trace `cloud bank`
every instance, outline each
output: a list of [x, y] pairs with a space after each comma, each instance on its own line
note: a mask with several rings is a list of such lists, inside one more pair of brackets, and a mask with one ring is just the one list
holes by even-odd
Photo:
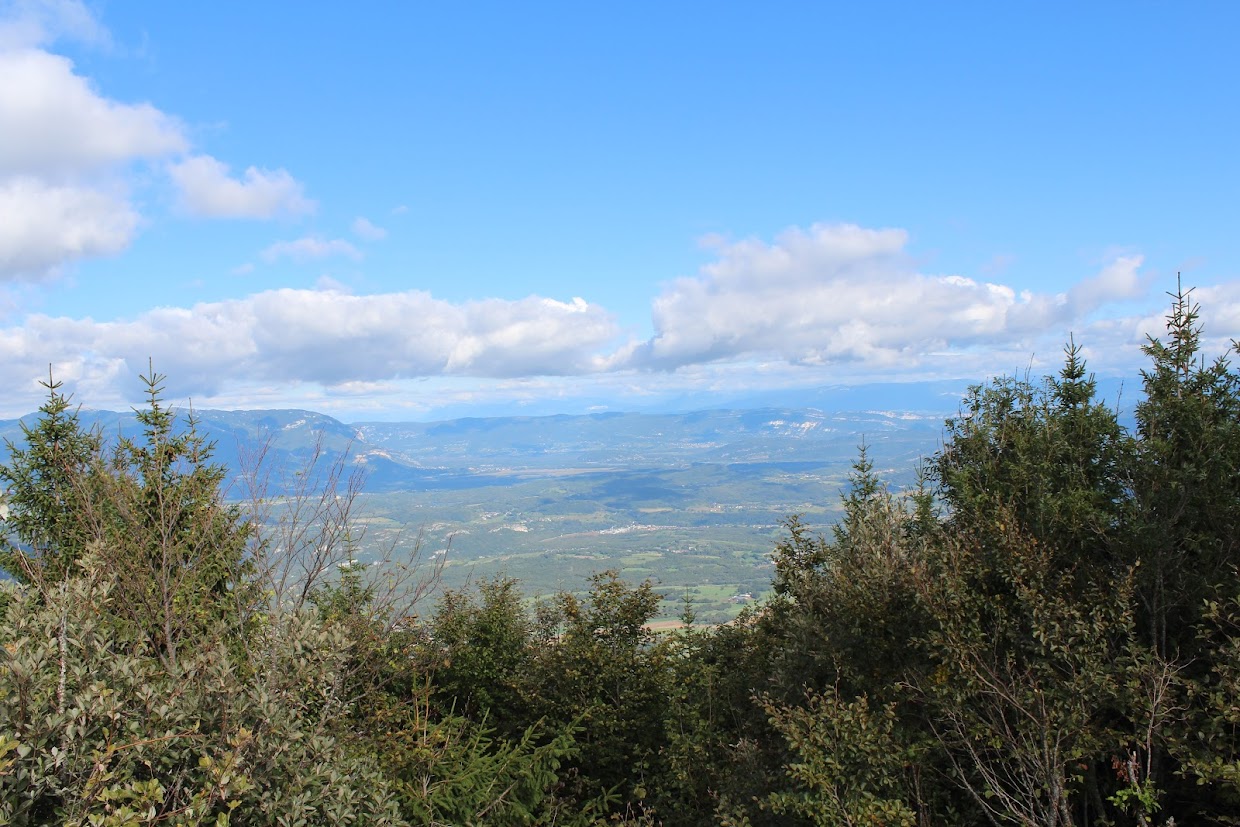
[[359, 297], [334, 291], [281, 289], [263, 292], [238, 300], [201, 304], [188, 308], [156, 308], [130, 320], [102, 322], [41, 315], [29, 316], [22, 326], [0, 329], [0, 376], [19, 387], [29, 387], [52, 363], [58, 376], [94, 393], [145, 370], [149, 356], [179, 394], [209, 397], [232, 385], [256, 382], [274, 384], [314, 383], [324, 386], [430, 376], [507, 377], [534, 375], [568, 375], [592, 371], [596, 351], [617, 333], [615, 322], [606, 311], [579, 298], [566, 302], [537, 297], [450, 304], [419, 290]]
[[[653, 336], [622, 341], [623, 330], [609, 311], [580, 297], [565, 301], [536, 296], [451, 303], [419, 290], [355, 296], [327, 281], [320, 290], [273, 289], [234, 300], [153, 309], [131, 319], [110, 321], [30, 315], [21, 326], [0, 329], [0, 378], [11, 387], [30, 387], [52, 362], [60, 376], [93, 395], [146, 368], [150, 356], [180, 394], [210, 397], [257, 385], [276, 398], [286, 389], [310, 385], [346, 395], [361, 387], [394, 394], [410, 391], [408, 383], [423, 379], [528, 380], [544, 377], [585, 377], [593, 389], [604, 383], [633, 394], [653, 385], [740, 388], [778, 376], [778, 382], [827, 383], [899, 378], [975, 377], [1022, 369], [1036, 354], [1046, 360], [1035, 367], [1054, 370], [1063, 344], [1073, 331], [1093, 363], [1127, 371], [1140, 362], [1139, 347], [1146, 335], [1162, 335], [1162, 302], [1143, 315], [1106, 316], [1110, 304], [1144, 298], [1147, 288], [1139, 256], [1120, 257], [1062, 294], [1019, 292], [1006, 285], [921, 272], [907, 250], [907, 233], [898, 229], [867, 229], [846, 224], [790, 229], [771, 242], [749, 240], [717, 246], [713, 258], [695, 275], [670, 282], [652, 302]], [[1240, 329], [1240, 283], [1198, 290], [1210, 348], [1227, 347], [1217, 334]], [[301, 239], [269, 249], [271, 256], [357, 253], [348, 242]]]

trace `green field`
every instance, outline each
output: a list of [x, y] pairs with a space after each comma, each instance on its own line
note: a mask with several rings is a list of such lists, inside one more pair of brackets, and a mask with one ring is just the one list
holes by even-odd
[[615, 568], [630, 580], [651, 579], [666, 596], [664, 618], [680, 614], [686, 594], [703, 623], [730, 620], [746, 601], [742, 596], [759, 597], [768, 590], [773, 570], [769, 554], [783, 534], [782, 520], [795, 513], [824, 531], [837, 514], [839, 492], [845, 481], [848, 463], [823, 463], [775, 463], [738, 466], [698, 465], [681, 469], [575, 473], [528, 481], [486, 485], [459, 490], [362, 494], [363, 557], [373, 558], [393, 542], [407, 551], [417, 546], [427, 572], [441, 562], [442, 588], [460, 588], [475, 580], [500, 575], [516, 577], [529, 597], [536, 598], [561, 590], [580, 591], [591, 573]]

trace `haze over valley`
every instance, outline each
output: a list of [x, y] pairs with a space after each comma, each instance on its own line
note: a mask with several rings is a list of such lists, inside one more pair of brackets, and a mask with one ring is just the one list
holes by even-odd
[[[216, 443], [218, 460], [230, 467], [230, 496], [246, 496], [245, 474], [263, 445], [274, 497], [283, 495], [289, 469], [302, 469], [316, 447], [322, 450], [319, 471], [342, 459], [365, 476], [357, 511], [358, 559], [374, 560], [393, 544], [400, 550], [420, 546], [420, 563], [428, 571], [442, 563], [442, 587], [459, 588], [472, 581], [503, 575], [518, 578], [533, 597], [580, 588], [594, 572], [614, 568], [632, 580], [650, 578], [667, 597], [661, 616], [677, 615], [687, 595], [703, 621], [720, 622], [770, 589], [770, 551], [782, 535], [784, 519], [795, 513], [822, 531], [835, 519], [845, 478], [863, 442], [871, 459], [896, 484], [910, 484], [918, 460], [937, 450], [944, 418], [954, 412], [964, 388], [952, 383], [923, 383], [867, 389], [825, 388], [777, 397], [802, 407], [751, 407], [693, 411], [470, 418], [430, 422], [346, 422], [308, 411], [195, 411], [201, 431]], [[111, 438], [139, 433], [134, 415], [82, 410], [82, 422]], [[0, 436], [20, 440], [18, 423], [0, 421]], [[902, 400], [906, 408], [883, 410], [876, 406]]]

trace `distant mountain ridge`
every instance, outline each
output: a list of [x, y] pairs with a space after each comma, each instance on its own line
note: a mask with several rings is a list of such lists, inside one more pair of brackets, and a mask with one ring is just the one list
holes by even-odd
[[[762, 409], [700, 411], [684, 414], [611, 413], [536, 417], [468, 418], [438, 422], [370, 423], [347, 424], [326, 415], [304, 410], [194, 411], [201, 432], [216, 443], [216, 458], [237, 475], [252, 463], [260, 446], [267, 445], [267, 461], [283, 468], [298, 468], [307, 462], [318, 444], [329, 461], [347, 453], [351, 463], [365, 465], [368, 490], [401, 490], [415, 488], [468, 487], [470, 477], [531, 477], [572, 468], [583, 470], [685, 466], [695, 463], [728, 463], [794, 461], [843, 449], [853, 452], [862, 437], [877, 447], [892, 433], [923, 432], [928, 440], [941, 430], [942, 417], [895, 412], [837, 412], [766, 408]], [[141, 429], [133, 413], [81, 410], [82, 425], [100, 430], [106, 438], [139, 436]], [[21, 437], [20, 420], [0, 421], [0, 437], [17, 442]]]
[[[435, 422], [371, 422], [347, 424], [324, 414], [301, 410], [194, 410], [200, 431], [216, 444], [216, 459], [237, 476], [253, 464], [260, 446], [267, 445], [265, 461], [275, 468], [296, 469], [305, 465], [319, 444], [328, 462], [347, 454], [349, 463], [365, 466], [367, 491], [457, 488], [557, 474], [567, 470], [613, 470], [618, 468], [683, 467], [696, 463], [736, 463], [804, 460], [842, 451], [854, 453], [861, 438], [878, 448], [886, 437], [900, 432], [902, 443], [916, 431], [929, 444], [941, 430], [942, 417], [894, 412], [830, 412], [776, 408], [700, 411], [682, 414], [609, 413], [573, 415], [467, 418]], [[134, 414], [82, 409], [79, 414], [84, 427], [97, 429], [108, 439], [140, 436], [141, 428]], [[22, 419], [0, 421], [0, 438], [20, 443]], [[7, 459], [8, 447], [0, 447], [0, 459]]]
[[[955, 413], [966, 388], [961, 382], [928, 382], [766, 392], [733, 399], [738, 404], [685, 411], [649, 411], [471, 417], [425, 422], [344, 422], [325, 414], [304, 410], [194, 410], [200, 429], [217, 444], [217, 459], [238, 475], [250, 465], [259, 446], [267, 445], [267, 461], [278, 468], [295, 469], [305, 465], [318, 444], [329, 461], [347, 453], [349, 462], [365, 467], [368, 491], [461, 488], [574, 471], [686, 467], [695, 463], [718, 464], [814, 461], [855, 456], [858, 445], [865, 440], [874, 459], [898, 470], [937, 449], [945, 418]], [[141, 434], [134, 414], [82, 409], [79, 414], [85, 427], [98, 429], [107, 437]], [[20, 419], [0, 421], [1, 438], [20, 440]], [[1118, 398], [1119, 388], [1103, 385], [1104, 397]]]

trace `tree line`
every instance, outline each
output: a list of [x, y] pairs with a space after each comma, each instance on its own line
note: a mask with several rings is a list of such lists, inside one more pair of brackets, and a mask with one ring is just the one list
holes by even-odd
[[773, 595], [725, 626], [699, 627], [687, 605], [684, 629], [656, 634], [647, 626], [662, 599], [652, 583], [627, 584], [614, 572], [597, 573], [582, 590], [531, 602], [515, 580], [499, 577], [429, 599], [433, 578], [394, 549], [378, 566], [355, 563], [357, 478], [315, 459], [277, 484], [255, 463], [246, 497], [226, 496], [210, 442], [162, 402], [160, 376], [149, 373], [141, 436], [111, 441], [81, 427], [71, 402], [49, 376], [47, 400], [0, 472], [8, 497], [0, 563], [12, 578], [0, 590], [0, 824], [167, 825], [933, 825], [1240, 825], [1240, 377], [1226, 358], [1202, 353], [1199, 311], [1188, 291], [1176, 290], [1163, 337], [1149, 339], [1132, 428], [1102, 399], [1075, 342], [1054, 377], [1002, 377], [971, 389], [911, 491], [892, 491], [860, 450], [836, 526], [820, 536], [792, 517], [774, 551]]

